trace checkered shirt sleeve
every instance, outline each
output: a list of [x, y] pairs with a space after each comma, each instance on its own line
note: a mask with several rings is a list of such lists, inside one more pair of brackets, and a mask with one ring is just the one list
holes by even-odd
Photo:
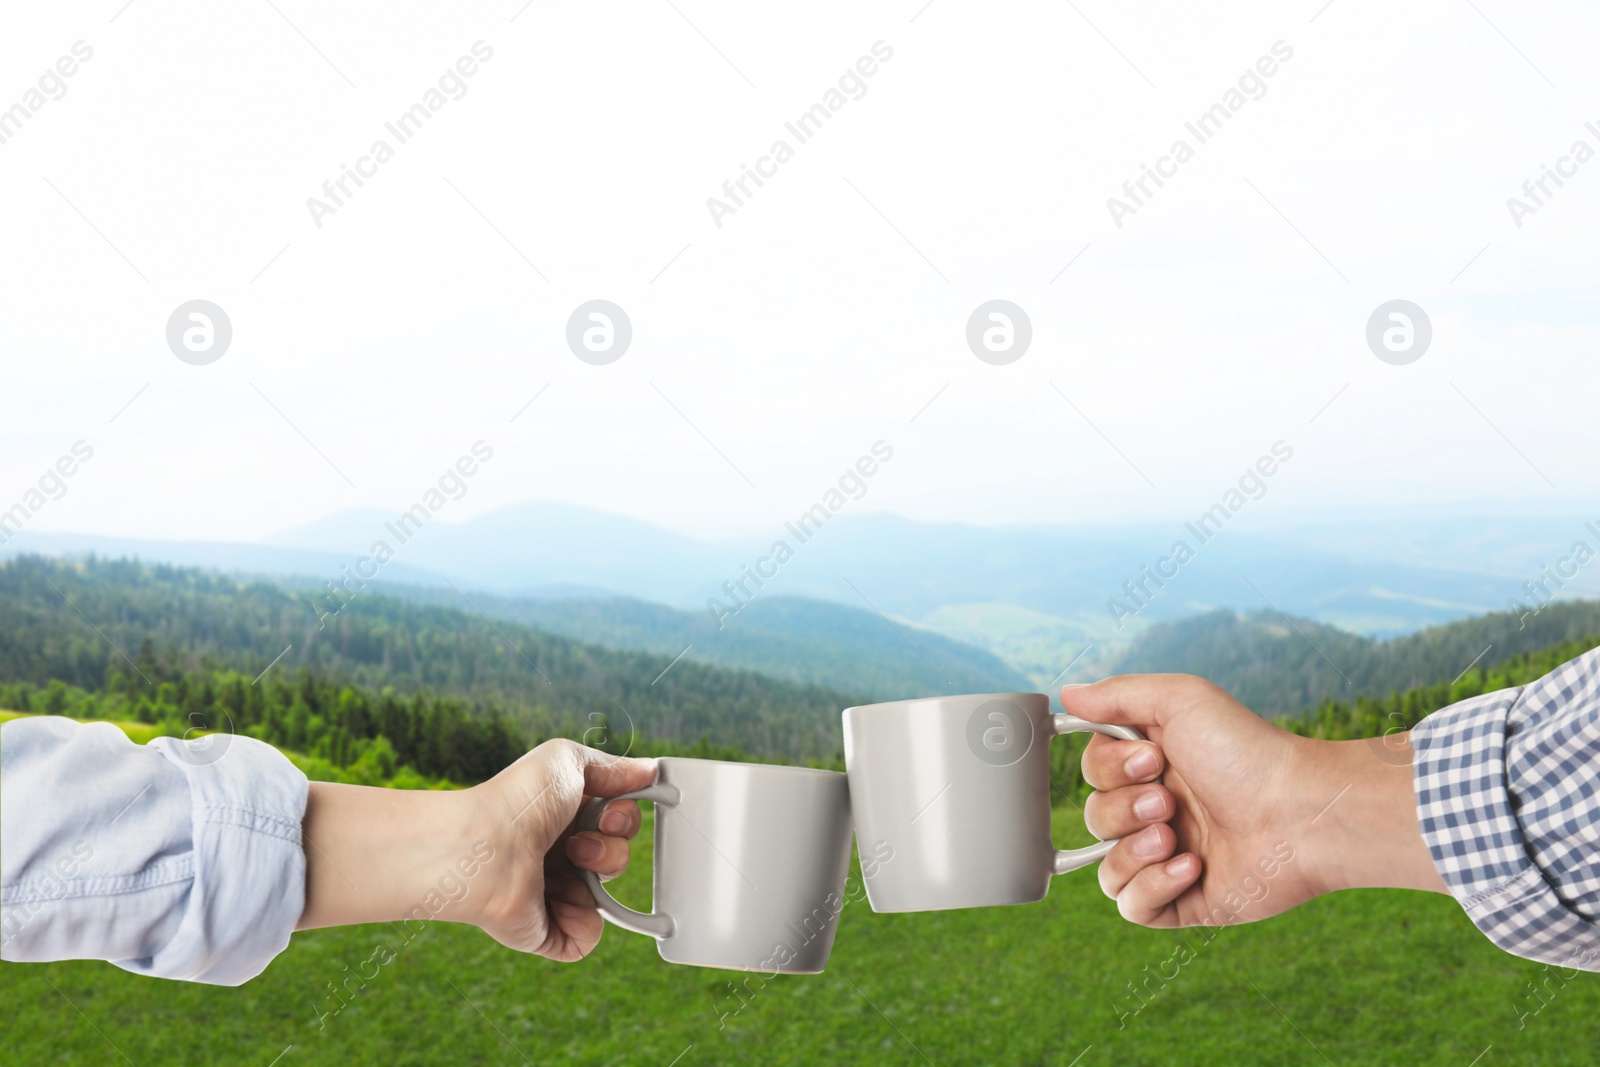
[[1428, 716], [1413, 730], [1414, 784], [1421, 829], [1437, 869], [1474, 924], [1499, 947], [1518, 956], [1564, 967], [1600, 972], [1600, 648], [1576, 658], [1533, 683], [1472, 698]]

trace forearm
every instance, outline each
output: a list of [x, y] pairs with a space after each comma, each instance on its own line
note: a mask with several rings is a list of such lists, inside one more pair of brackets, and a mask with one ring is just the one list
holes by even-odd
[[363, 923], [440, 919], [476, 925], [506, 946], [564, 961], [577, 960], [595, 948], [604, 926], [578, 868], [609, 878], [627, 867], [628, 841], [640, 826], [638, 805], [627, 799], [609, 804], [598, 830], [575, 832], [572, 824], [588, 797], [614, 796], [643, 788], [655, 780], [654, 761], [610, 756], [559, 738], [544, 742], [489, 780], [460, 791], [416, 791], [311, 783], [302, 829], [306, 864], [305, 905], [296, 929]]
[[[1304, 834], [1308, 870], [1317, 894], [1351, 888], [1391, 887], [1449, 893], [1424, 840], [1418, 820], [1409, 734], [1392, 734], [1380, 741], [1312, 741], [1318, 748], [1306, 786], [1307, 803], [1316, 809]], [[1378, 742], [1383, 746], [1381, 754], [1373, 749]]]
[[477, 818], [477, 799], [472, 790], [404, 790], [312, 782], [303, 824], [307, 868], [305, 907], [296, 929], [425, 918], [475, 922], [473, 882], [485, 865], [494, 863], [494, 849]]

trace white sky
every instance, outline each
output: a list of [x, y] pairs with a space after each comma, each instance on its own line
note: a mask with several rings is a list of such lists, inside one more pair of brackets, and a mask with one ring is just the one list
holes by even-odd
[[[0, 509], [81, 437], [96, 453], [31, 527], [163, 538], [256, 539], [349, 506], [405, 507], [478, 438], [497, 449], [450, 520], [530, 499], [568, 500], [712, 537], [766, 529], [809, 503], [877, 438], [897, 451], [855, 510], [984, 523], [1175, 520], [1202, 509], [1278, 438], [1297, 449], [1259, 509], [1360, 512], [1425, 501], [1583, 509], [1599, 489], [1594, 366], [1600, 159], [1585, 165], [1519, 230], [1504, 202], [1581, 137], [1600, 150], [1600, 75], [1590, 55], [1600, 16], [1582, 6], [1478, 2], [1184, 5], [900, 3], [768, 7], [688, 0], [606, 3], [316, 5], [297, 0], [214, 5], [114, 1], [19, 8], [0, 37], [0, 109], [17, 102], [80, 39], [95, 53], [0, 151], [0, 196], [8, 207], [0, 269]], [[704, 204], [881, 39], [894, 58], [720, 230]], [[1294, 58], [1120, 230], [1105, 205], [1281, 39]], [[367, 147], [480, 39], [494, 57], [319, 230], [305, 203]], [[967, 315], [993, 297], [1018, 302], [1033, 319], [1033, 348], [1008, 367], [981, 364], [964, 345]], [[1413, 299], [1432, 316], [1433, 347], [1411, 366], [1384, 365], [1364, 345], [1368, 313], [1391, 298]], [[166, 349], [164, 324], [176, 305], [197, 297], [227, 309], [235, 338], [219, 362], [191, 367]], [[583, 364], [564, 346], [567, 315], [597, 296], [628, 309], [633, 347], [611, 366]]]

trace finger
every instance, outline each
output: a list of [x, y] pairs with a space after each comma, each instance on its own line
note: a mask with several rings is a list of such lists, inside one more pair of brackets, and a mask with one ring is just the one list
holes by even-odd
[[1202, 865], [1194, 853], [1183, 853], [1165, 862], [1151, 864], [1134, 876], [1117, 897], [1118, 910], [1126, 920], [1148, 927], [1168, 928], [1180, 925], [1175, 900], [1195, 884], [1201, 873]]
[[596, 910], [596, 901], [586, 882], [569, 866], [566, 873], [547, 878], [545, 893], [547, 900], [562, 900], [574, 906], [591, 910]]
[[1192, 675], [1172, 674], [1134, 674], [1111, 677], [1088, 685], [1070, 685], [1062, 688], [1061, 701], [1065, 712], [1094, 722], [1142, 727], [1163, 726], [1189, 706], [1209, 683]]
[[550, 932], [539, 954], [560, 962], [574, 962], [589, 954], [599, 944], [604, 928], [604, 920], [594, 908], [574, 904], [564, 900], [552, 899], [547, 901], [547, 913], [549, 917]]
[[638, 804], [634, 801], [615, 801], [605, 807], [599, 821], [599, 828], [603, 833], [630, 840], [637, 834], [642, 824], [642, 817]]
[[566, 856], [578, 867], [592, 871], [606, 877], [615, 877], [626, 869], [629, 858], [629, 845], [627, 839], [591, 831], [585, 831], [571, 835], [565, 843]]
[[1153, 823], [1166, 822], [1176, 813], [1175, 802], [1170, 792], [1161, 784], [1137, 785], [1091, 793], [1084, 804], [1086, 824], [1092, 833], [1102, 840], [1130, 835]]
[[1163, 861], [1171, 856], [1176, 846], [1176, 834], [1166, 823], [1157, 823], [1120, 840], [1098, 867], [1098, 877], [1103, 892], [1109, 897], [1116, 899], [1132, 879], [1149, 865]]
[[[599, 832], [629, 841], [636, 836], [642, 825], [642, 816], [637, 802], [630, 800], [617, 800], [605, 806], [598, 821]], [[578, 820], [576, 816], [558, 838], [555, 844], [564, 844], [575, 833]], [[548, 855], [556, 858], [555, 851]]]
[[648, 787], [655, 782], [657, 773], [656, 760], [614, 756], [585, 746], [574, 746], [583, 762], [585, 793], [591, 796], [607, 797]]
[[1152, 781], [1164, 771], [1164, 757], [1159, 746], [1150, 741], [1124, 741], [1097, 734], [1092, 736], [1082, 757], [1082, 770], [1084, 779], [1097, 790], [1115, 789], [1132, 784]]

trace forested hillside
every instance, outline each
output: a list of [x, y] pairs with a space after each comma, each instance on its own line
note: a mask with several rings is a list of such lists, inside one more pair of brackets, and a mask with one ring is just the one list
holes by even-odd
[[1300, 715], [1279, 717], [1279, 724], [1299, 734], [1331, 739], [1349, 739], [1374, 737], [1409, 729], [1428, 715], [1460, 701], [1533, 682], [1571, 660], [1600, 645], [1600, 633], [1569, 641], [1536, 651], [1520, 653], [1490, 667], [1476, 666], [1454, 679], [1410, 688], [1378, 697], [1361, 696], [1351, 701], [1327, 700]]
[[[679, 746], [705, 741], [767, 758], [836, 760], [840, 755], [839, 710], [874, 698], [658, 654], [605, 648], [482, 614], [475, 593], [455, 608], [359, 593], [331, 615], [328, 600], [309, 592], [187, 569], [119, 561], [64, 562], [25, 556], [0, 566], [0, 685], [60, 683], [89, 693], [127, 696], [117, 713], [136, 717], [141, 699], [187, 711], [195, 696], [159, 695], [163, 684], [213, 692], [203, 703], [227, 710], [214, 693], [238, 693], [241, 679], [252, 692], [278, 693], [285, 710], [294, 708], [294, 693], [325, 722], [346, 686], [373, 709], [404, 707], [416, 715], [503, 722], [505, 737], [471, 740], [470, 746], [500, 749], [550, 736], [580, 737], [593, 730]], [[1514, 657], [1600, 633], [1600, 602], [1557, 604], [1525, 620], [1501, 612], [1382, 642], [1268, 612], [1243, 617], [1227, 610], [1152, 628], [1117, 665], [1119, 670], [1184, 671], [1212, 678], [1265, 717], [1296, 716], [1335, 700], [1348, 709], [1317, 712], [1327, 729], [1349, 713], [1370, 716], [1383, 700], [1401, 699], [1405, 720], [1436, 696], [1395, 697], [1420, 687], [1446, 685], [1476, 663], [1456, 687], [1481, 684]], [[472, 779], [484, 770], [446, 755], [425, 758], [391, 736], [399, 761], [427, 775]], [[770, 626], [805, 606], [773, 602]], [[293, 747], [323, 742], [319, 734], [277, 742]], [[596, 633], [608, 626], [597, 600], [591, 610]], [[340, 759], [359, 759], [357, 748], [337, 748]], [[932, 682], [916, 693], [951, 691]], [[272, 728], [264, 709], [251, 722]], [[327, 745], [344, 746], [333, 729]], [[355, 729], [350, 744], [368, 736]]]
[[[112, 667], [105, 688], [91, 691], [56, 680], [42, 687], [26, 682], [0, 685], [0, 718], [18, 715], [54, 715], [115, 722], [141, 743], [159, 735], [191, 739], [214, 734], [210, 745], [195, 750], [194, 759], [208, 762], [224, 757], [232, 735], [254, 737], [283, 750], [314, 779], [407, 788], [445, 787], [475, 783], [492, 776], [547, 737], [523, 732], [493, 707], [473, 709], [457, 700], [421, 693], [402, 698], [391, 689], [376, 692], [319, 678], [308, 668], [259, 680], [231, 670], [188, 671], [146, 658], [149, 685]], [[597, 714], [572, 738], [617, 755], [677, 755], [728, 760], [750, 760], [749, 753], [703, 738], [691, 744], [652, 740], [620, 728], [622, 724]], [[777, 756], [764, 756], [767, 761], [789, 762]]]
[[[1033, 682], [986, 650], [900, 621], [891, 626], [864, 605], [859, 610], [826, 601], [771, 595], [756, 598], [719, 627], [708, 611], [689, 611], [624, 597], [533, 598], [474, 595], [474, 602], [485, 614], [606, 646], [675, 656], [692, 646], [685, 659], [758, 672], [776, 678], [869, 695], [873, 700], [893, 700], [941, 692], [982, 692], [1032, 690]], [[391, 585], [385, 591], [403, 599], [447, 605], [459, 596], [449, 589]]]
[[267, 678], [308, 668], [323, 682], [409, 697], [420, 692], [457, 699], [472, 715], [497, 712], [527, 737], [576, 736], [601, 719], [647, 738], [686, 744], [704, 738], [757, 754], [833, 758], [840, 752], [839, 711], [862, 698], [825, 689], [663, 656], [601, 648], [506, 621], [489, 621], [463, 600], [460, 611], [362, 594], [319, 622], [314, 595], [263, 582], [249, 583], [189, 569], [115, 561], [62, 562], [26, 556], [0, 566], [0, 682], [45, 685], [54, 680], [93, 691], [104, 690], [118, 673], [140, 686], [154, 685], [153, 668], [206, 673], [225, 668], [253, 678], [272, 666]]
[[[670, 658], [588, 645], [475, 613], [363, 594], [320, 623], [308, 594], [178, 568], [96, 560], [75, 564], [23, 558], [0, 567], [0, 709], [151, 724], [155, 732], [176, 735], [208, 730], [248, 734], [304, 756], [310, 771], [343, 780], [418, 785], [482, 780], [546, 737], [568, 736], [610, 751], [839, 764], [838, 711], [863, 698]], [[1512, 616], [1488, 616], [1381, 643], [1306, 623], [1286, 627], [1280, 618], [1217, 613], [1160, 631], [1140, 649], [1158, 669], [1193, 671], [1220, 681], [1256, 710], [1297, 732], [1332, 738], [1370, 737], [1412, 726], [1425, 715], [1460, 699], [1530, 681], [1599, 643], [1600, 629], [1600, 605], [1579, 603], [1550, 608], [1519, 630]], [[1059, 798], [1082, 792], [1077, 764], [1082, 738], [1051, 746], [1051, 777]], [[1341, 664], [1352, 690], [1294, 704], [1297, 693], [1329, 689], [1325, 674], [1339, 678], [1323, 655]]]
[[1283, 616], [1268, 610], [1248, 615], [1222, 610], [1152, 627], [1114, 664], [1117, 673], [1172, 672], [1197, 674], [1214, 681], [1264, 717], [1295, 714], [1329, 699], [1348, 701], [1361, 694], [1377, 696], [1452, 679], [1474, 664], [1493, 665], [1517, 655], [1600, 633], [1600, 600], [1557, 603], [1526, 619], [1504, 612], [1474, 617], [1385, 640], [1372, 639], [1299, 618], [1287, 625]]

